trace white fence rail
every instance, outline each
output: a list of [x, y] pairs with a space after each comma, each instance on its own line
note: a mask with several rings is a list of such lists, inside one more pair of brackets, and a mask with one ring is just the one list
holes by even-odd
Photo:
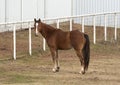
[[[43, 19], [44, 23], [45, 21], [49, 21], [56, 20], [57, 24], [57, 28], [59, 28], [59, 26], [60, 20], [67, 19], [71, 20], [70, 21], [70, 32], [72, 29], [72, 20], [75, 18], [82, 18], [82, 32], [84, 32], [84, 18], [86, 17], [93, 16], [93, 43], [96, 44], [96, 16], [103, 15], [105, 16], [104, 33], [104, 38], [106, 42], [107, 38], [107, 19], [106, 19], [108, 14], [114, 14], [115, 18], [115, 23], [114, 21], [115, 25], [115, 40], [117, 40], [117, 14], [120, 14], [120, 12], [112, 12], [108, 13], [104, 13], [90, 14], [83, 15], [71, 16], [66, 17], [56, 18]], [[14, 24], [13, 25], [13, 57], [15, 61], [16, 59], [16, 24], [21, 23], [29, 23], [29, 54], [32, 55], [32, 48], [31, 43], [32, 45], [31, 32], [31, 23], [33, 23], [33, 21], [28, 21], [24, 22], [20, 22], [8, 23], [0, 23], [0, 25]], [[45, 42], [45, 39], [43, 39], [43, 50], [45, 50], [45, 44], [46, 46]]]

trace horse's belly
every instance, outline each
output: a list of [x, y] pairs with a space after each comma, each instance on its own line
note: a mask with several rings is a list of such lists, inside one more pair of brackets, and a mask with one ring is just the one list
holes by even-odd
[[58, 48], [58, 49], [63, 50], [67, 50], [72, 48], [71, 44], [69, 42], [65, 42], [63, 43], [59, 43]]

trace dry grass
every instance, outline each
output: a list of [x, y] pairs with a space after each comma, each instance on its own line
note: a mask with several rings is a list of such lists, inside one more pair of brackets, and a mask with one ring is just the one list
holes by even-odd
[[[103, 32], [103, 28], [97, 27], [97, 44], [95, 45], [94, 46], [91, 42], [91, 56], [89, 69], [85, 75], [82, 75], [78, 73], [80, 69], [80, 64], [78, 59], [73, 49], [66, 51], [59, 51], [60, 63], [61, 67], [60, 72], [56, 73], [52, 73], [52, 67], [53, 65], [50, 53], [48, 48], [47, 47], [47, 51], [43, 52], [41, 48], [42, 46], [42, 40], [41, 36], [37, 37], [34, 36], [34, 31], [32, 31], [32, 46], [33, 52], [32, 56], [29, 56], [28, 51], [28, 30], [24, 31], [21, 31], [17, 32], [17, 58], [18, 58], [15, 62], [12, 58], [12, 34], [11, 32], [1, 33], [0, 36], [0, 85], [50, 85], [97, 85], [120, 85], [120, 58], [120, 29], [118, 32], [118, 42], [114, 41], [113, 37], [109, 37], [114, 35], [111, 28], [110, 27], [108, 33], [109, 35], [108, 40], [110, 40], [106, 42], [102, 41], [104, 40], [102, 30]], [[88, 33], [92, 43], [92, 30], [90, 26], [86, 26], [85, 29], [86, 33]], [[69, 28], [69, 24], [61, 24], [60, 28]], [[73, 29], [80, 29], [81, 25], [75, 24]], [[89, 31], [86, 30], [90, 29], [89, 30]], [[68, 29], [63, 29], [66, 30]]]

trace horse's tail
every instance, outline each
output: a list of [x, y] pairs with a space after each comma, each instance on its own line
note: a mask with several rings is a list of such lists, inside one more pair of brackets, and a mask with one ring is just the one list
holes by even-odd
[[84, 66], [85, 64], [84, 69], [87, 70], [88, 69], [90, 58], [90, 43], [89, 36], [86, 34], [84, 34], [84, 36], [86, 40], [86, 42], [83, 50], [84, 62]]

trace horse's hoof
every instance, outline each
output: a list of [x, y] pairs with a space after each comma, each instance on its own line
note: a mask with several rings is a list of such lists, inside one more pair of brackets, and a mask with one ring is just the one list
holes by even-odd
[[85, 71], [80, 71], [79, 73], [81, 74], [85, 74]]
[[57, 70], [61, 69], [59, 68], [61, 67], [57, 67]]
[[54, 67], [53, 70], [52, 68], [53, 72], [56, 72], [56, 69]]
[[59, 69], [57, 69], [53, 68], [53, 72], [56, 73], [54, 72], [59, 72]]

